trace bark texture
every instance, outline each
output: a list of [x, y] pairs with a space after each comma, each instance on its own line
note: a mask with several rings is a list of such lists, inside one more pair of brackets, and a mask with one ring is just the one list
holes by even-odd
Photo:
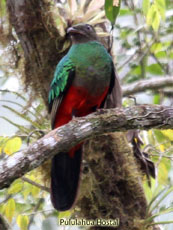
[[[155, 128], [164, 129], [173, 128], [173, 108], [169, 107], [149, 105], [138, 106], [128, 107], [123, 109], [118, 108], [114, 109], [103, 109], [85, 117], [77, 118], [65, 125], [48, 133], [48, 134], [31, 145], [23, 151], [18, 152], [2, 161], [1, 160], [0, 167], [0, 189], [7, 187], [16, 179], [20, 177], [29, 171], [37, 167], [47, 160], [60, 152], [67, 152], [70, 148], [83, 141], [89, 139], [99, 136], [105, 133], [120, 131], [125, 131], [133, 129], [147, 129]], [[126, 144], [124, 144], [124, 148], [126, 148]], [[118, 141], [117, 145], [120, 143]], [[98, 147], [100, 146], [98, 143]]]
[[31, 86], [34, 93], [41, 96], [47, 105], [47, 96], [51, 79], [56, 65], [63, 55], [58, 53], [61, 49], [64, 42], [64, 40], [60, 35], [57, 29], [54, 24], [52, 16], [50, 12], [50, 5], [48, 1], [42, 0], [21, 0], [17, 1], [13, 0], [7, 0], [7, 5], [9, 13], [9, 18], [11, 23], [14, 28], [20, 42], [21, 46], [23, 50], [24, 58], [24, 76], [25, 84], [26, 88]]
[[[147, 205], [142, 186], [142, 178], [133, 155], [132, 149], [128, 144], [124, 133], [114, 133], [95, 138], [85, 144], [84, 149], [84, 158], [87, 163], [83, 171], [80, 193], [81, 195], [78, 202], [79, 209], [78, 216], [82, 218], [91, 219], [95, 219], [100, 218], [105, 220], [112, 219], [119, 219], [119, 227], [106, 227], [106, 229], [115, 229], [120, 230], [125, 229], [132, 230], [141, 230], [142, 228], [141, 220], [145, 218]], [[104, 228], [99, 226], [95, 226], [90, 229], [98, 230]]]

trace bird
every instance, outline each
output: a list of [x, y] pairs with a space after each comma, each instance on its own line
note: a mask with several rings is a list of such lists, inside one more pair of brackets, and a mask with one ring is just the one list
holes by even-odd
[[[121, 106], [121, 89], [111, 55], [100, 41], [98, 36], [93, 26], [89, 24], [85, 24], [81, 23], [70, 27], [67, 30], [67, 34], [71, 41], [71, 46], [67, 53], [59, 62], [55, 70], [53, 79], [51, 83], [48, 98], [52, 129], [60, 127], [66, 124], [74, 118], [72, 117], [80, 117], [85, 116], [101, 108], [111, 108]], [[77, 197], [81, 171], [82, 153], [82, 142], [76, 146], [72, 148], [67, 152], [61, 152], [54, 156], [51, 163], [51, 183], [50, 187], [52, 204], [57, 211], [65, 211], [73, 208]]]

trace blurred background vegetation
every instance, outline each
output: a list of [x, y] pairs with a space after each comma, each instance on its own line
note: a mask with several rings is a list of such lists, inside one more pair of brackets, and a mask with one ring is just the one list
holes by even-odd
[[[81, 22], [86, 22], [96, 26], [99, 34], [104, 37], [111, 33], [112, 37], [109, 42], [109, 45], [112, 41], [112, 53], [114, 57], [116, 68], [120, 78], [122, 86], [130, 84], [137, 81], [154, 79], [155, 80], [166, 77], [173, 77], [173, 2], [168, 0], [134, 0], [122, 0], [120, 11], [114, 8], [119, 1], [106, 0], [106, 4], [103, 0], [73, 0], [63, 1], [53, 0], [49, 1], [51, 12], [56, 22], [56, 26], [60, 32], [61, 36], [65, 36], [65, 30], [69, 24], [75, 24]], [[0, 114], [0, 156], [1, 160], [22, 149], [46, 133], [50, 130], [50, 125], [45, 104], [41, 97], [33, 95], [31, 87], [27, 88], [22, 74], [23, 64], [23, 59], [20, 42], [17, 37], [8, 20], [8, 14], [6, 8], [6, 0], [0, 0]], [[61, 217], [69, 217], [73, 211], [59, 213], [52, 208], [47, 187], [42, 182], [42, 176], [37, 169], [26, 175], [22, 178], [15, 181], [9, 189], [0, 190], [0, 212], [7, 220], [12, 225], [14, 230], [36, 230], [45, 229], [53, 230], [57, 228], [57, 219]], [[149, 153], [152, 160], [155, 162], [157, 175], [156, 179], [151, 179], [151, 188], [144, 179], [144, 188], [148, 203], [148, 214], [152, 214], [149, 218], [161, 224], [162, 229], [169, 230], [173, 229], [173, 148], [172, 144], [173, 140], [173, 130], [150, 130], [148, 131], [142, 131], [141, 134], [144, 144], [143, 149]], [[173, 106], [173, 85], [168, 87], [163, 87], [157, 90], [148, 90], [144, 92], [140, 92], [134, 95], [137, 104], [157, 104]], [[123, 97], [123, 106], [129, 106], [134, 104], [134, 98], [128, 97]], [[62, 48], [62, 53], [69, 45], [68, 41]], [[71, 227], [66, 227], [62, 229], [74, 229]], [[105, 27], [97, 27], [104, 24]]]

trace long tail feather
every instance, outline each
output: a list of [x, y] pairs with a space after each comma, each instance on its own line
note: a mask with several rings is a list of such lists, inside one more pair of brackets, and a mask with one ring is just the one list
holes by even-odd
[[67, 153], [60, 153], [55, 156], [52, 161], [51, 176], [51, 198], [54, 208], [60, 211], [64, 211], [70, 209], [73, 205], [75, 201], [77, 194], [80, 175], [81, 161], [82, 157], [82, 153], [81, 146], [80, 148], [76, 150], [74, 156], [72, 157]]

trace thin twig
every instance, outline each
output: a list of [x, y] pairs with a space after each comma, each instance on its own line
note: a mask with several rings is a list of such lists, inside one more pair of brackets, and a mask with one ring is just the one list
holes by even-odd
[[32, 180], [29, 179], [25, 177], [22, 177], [22, 180], [31, 184], [41, 189], [42, 190], [47, 191], [45, 192], [50, 192], [50, 189], [48, 187], [41, 185], [37, 183]]
[[166, 74], [170, 73], [169, 72], [169, 70], [168, 72], [166, 67], [165, 69], [165, 67], [158, 59], [154, 53], [151, 54], [151, 55], [153, 58], [161, 68], [165, 73]]
[[43, 130], [37, 129], [35, 130], [32, 131], [32, 133], [31, 131], [27, 137], [27, 144], [28, 146], [30, 142], [30, 138], [31, 138], [33, 134], [37, 133], [41, 134], [40, 138], [44, 136], [45, 134], [45, 132]]
[[30, 229], [32, 222], [33, 224], [35, 213], [37, 213], [37, 212], [40, 207], [40, 206], [44, 200], [43, 198], [40, 198], [35, 206], [34, 210], [32, 211], [34, 211], [30, 218], [28, 226], [28, 230]]

